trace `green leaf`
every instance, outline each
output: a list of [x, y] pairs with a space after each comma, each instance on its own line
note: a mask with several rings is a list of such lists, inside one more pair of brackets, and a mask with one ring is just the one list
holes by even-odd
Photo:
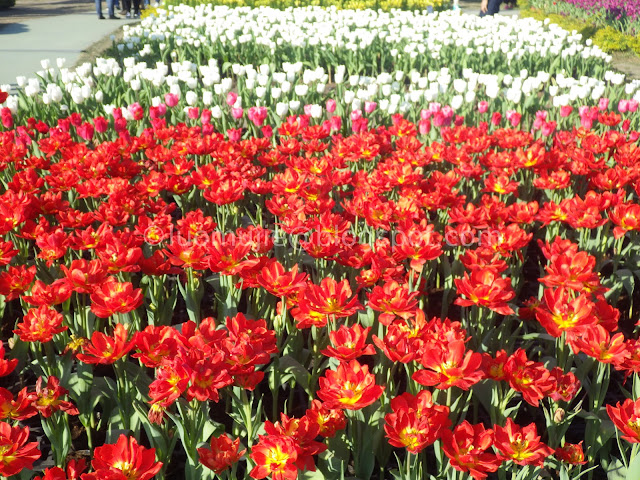
[[306, 368], [295, 359], [289, 355], [285, 355], [279, 359], [279, 370], [284, 374], [283, 377], [287, 374], [292, 376], [298, 384], [302, 386], [307, 392], [309, 388], [310, 375]]
[[627, 480], [627, 470], [623, 464], [620, 460], [616, 458], [612, 458], [612, 460], [609, 465], [607, 471], [607, 480]]
[[375, 319], [375, 312], [371, 309], [367, 309], [366, 311], [362, 311], [358, 312], [358, 323], [359, 323], [364, 327], [372, 327]]
[[75, 375], [72, 375], [68, 382], [67, 386], [69, 391], [69, 396], [73, 399], [81, 414], [88, 414], [93, 410], [99, 401], [99, 397], [89, 394], [92, 388], [93, 382], [93, 371], [90, 364], [78, 363]]
[[636, 480], [640, 478], [640, 455], [636, 455], [632, 462], [630, 463], [627, 471], [626, 480]]
[[633, 293], [635, 282], [634, 274], [631, 270], [627, 269], [620, 269], [615, 272], [628, 294], [631, 296]]
[[298, 478], [302, 480], [324, 480], [325, 478], [324, 474], [318, 469], [314, 472], [308, 471], [308, 470], [298, 474]]

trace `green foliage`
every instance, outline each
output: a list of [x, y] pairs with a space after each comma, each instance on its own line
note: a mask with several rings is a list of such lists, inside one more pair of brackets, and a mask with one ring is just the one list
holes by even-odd
[[15, 0], [0, 0], [0, 9], [8, 8], [14, 6], [15, 4]]
[[629, 49], [633, 51], [636, 55], [640, 56], [640, 37], [636, 36], [637, 37], [629, 36], [627, 40], [627, 42]]
[[565, 15], [553, 13], [534, 6], [527, 0], [520, 0], [519, 4], [521, 7], [521, 17], [533, 18], [540, 21], [549, 19], [551, 23], [556, 24], [566, 30], [571, 31], [577, 31], [585, 39], [592, 39], [595, 44], [607, 53], [631, 51], [640, 56], [640, 38], [638, 37], [626, 34], [611, 26], [606, 26], [600, 29], [596, 23]]
[[571, 31], [575, 30], [585, 38], [591, 38], [597, 30], [593, 24], [577, 19], [556, 14], [548, 14], [541, 10], [534, 8], [521, 10], [521, 17], [529, 17], [541, 21], [547, 18], [551, 21], [550, 22], [559, 26], [566, 30]]
[[611, 27], [606, 27], [597, 31], [593, 38], [594, 43], [600, 47], [604, 52], [624, 51], [628, 50], [629, 46], [627, 38], [633, 38], [624, 34]]

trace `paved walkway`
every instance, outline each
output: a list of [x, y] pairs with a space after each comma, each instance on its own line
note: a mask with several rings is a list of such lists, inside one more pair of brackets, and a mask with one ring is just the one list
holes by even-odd
[[[125, 22], [133, 22], [125, 19], [113, 20], [98, 20], [93, 2], [83, 2], [80, 12], [69, 14], [40, 15], [35, 12], [32, 19], [29, 15], [14, 16], [4, 15], [5, 11], [0, 11], [0, 84], [11, 84], [14, 89], [17, 76], [33, 77], [37, 71], [42, 69], [40, 61], [49, 58], [54, 67], [58, 58], [66, 58], [65, 66], [72, 67], [77, 61], [82, 51], [112, 33]], [[106, 2], [103, 2], [104, 15], [106, 12]], [[22, 0], [17, 0], [17, 8]]]

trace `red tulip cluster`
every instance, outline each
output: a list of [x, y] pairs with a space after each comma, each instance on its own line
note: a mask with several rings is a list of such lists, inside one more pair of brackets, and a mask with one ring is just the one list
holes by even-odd
[[[42, 479], [80, 478], [84, 480], [143, 479], [168, 475], [167, 465], [178, 460], [192, 478], [200, 478], [205, 468], [221, 476], [293, 480], [307, 470], [335, 479], [351, 470], [361, 478], [394, 466], [393, 448], [405, 479], [458, 470], [477, 478], [526, 468], [575, 473], [604, 454], [627, 455], [626, 446], [603, 434], [605, 410], [627, 442], [640, 443], [639, 385], [637, 259], [640, 254], [640, 152], [638, 132], [622, 132], [614, 115], [599, 115], [600, 130], [574, 129], [541, 140], [535, 133], [490, 125], [442, 127], [440, 141], [427, 142], [416, 126], [397, 114], [390, 125], [342, 136], [307, 116], [290, 116], [272, 137], [239, 139], [196, 124], [169, 125], [164, 118], [152, 118], [151, 127], [121, 118], [97, 132], [76, 113], [50, 126], [33, 123], [0, 133], [0, 290], [5, 324], [11, 324], [13, 351], [0, 350], [0, 375], [26, 380], [31, 367], [39, 378], [33, 388], [0, 391], [0, 475], [9, 476], [33, 466], [40, 455], [24, 421], [39, 414], [58, 465], [44, 471]], [[93, 451], [87, 462], [66, 462], [68, 451], [85, 441]], [[84, 430], [80, 441], [67, 436], [70, 415], [76, 415]], [[103, 446], [91, 445], [96, 433], [109, 435]], [[266, 121], [262, 109], [251, 113], [256, 126]], [[178, 438], [184, 451], [173, 454]]]

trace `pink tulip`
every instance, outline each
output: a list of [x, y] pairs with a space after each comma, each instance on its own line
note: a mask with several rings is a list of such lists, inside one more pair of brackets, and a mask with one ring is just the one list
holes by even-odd
[[95, 131], [99, 133], [105, 133], [108, 128], [108, 122], [104, 117], [100, 116], [96, 117], [93, 121], [95, 127]]
[[179, 102], [179, 98], [176, 94], [170, 93], [166, 93], [164, 97], [166, 105], [171, 108], [175, 107], [178, 103]]
[[242, 118], [244, 112], [242, 108], [232, 108], [231, 111], [232, 115], [234, 119], [238, 119]]
[[334, 116], [330, 118], [329, 123], [330, 121], [331, 130], [339, 131], [341, 129], [342, 125], [342, 118], [339, 116]]
[[247, 115], [250, 121], [251, 121], [258, 127], [262, 125], [266, 119], [268, 114], [268, 111], [266, 107], [250, 107]]
[[419, 132], [421, 135], [425, 135], [429, 133], [431, 128], [431, 124], [430, 120], [426, 119], [423, 119], [419, 121], [418, 126]]
[[368, 119], [366, 118], [359, 118], [357, 119], [352, 121], [352, 130], [355, 134], [356, 133], [364, 132], [368, 130]]
[[266, 125], [261, 128], [262, 133], [265, 138], [271, 138], [273, 134], [273, 129], [270, 125]]
[[227, 129], [227, 134], [229, 141], [233, 142], [237, 142], [241, 139], [242, 133], [242, 129]]
[[126, 119], [122, 118], [118, 118], [114, 120], [114, 130], [119, 133], [125, 131], [127, 127], [127, 123]]
[[76, 131], [79, 136], [86, 141], [90, 140], [93, 137], [94, 133], [94, 127], [90, 123], [86, 122], [76, 128]]
[[486, 114], [489, 108], [489, 105], [487, 101], [480, 101], [478, 104], [478, 112], [481, 114]]
[[609, 105], [609, 99], [607, 98], [601, 98], [599, 101], [598, 108], [600, 111], [604, 111], [608, 109]]
[[620, 113], [626, 113], [628, 110], [628, 100], [622, 99], [621, 99], [618, 104], [618, 109]]
[[536, 117], [534, 121], [533, 128], [537, 130], [538, 129], [542, 128], [542, 126], [546, 123], [547, 113], [546, 111], [542, 110], [536, 112]]
[[144, 110], [142, 106], [137, 102], [135, 102], [128, 107], [128, 110], [135, 120], [140, 120], [143, 118], [144, 114]]
[[235, 92], [230, 92], [227, 94], [226, 101], [227, 105], [232, 106], [236, 103], [238, 96]]
[[573, 107], [569, 105], [565, 105], [560, 108], [560, 116], [564, 118], [568, 117], [572, 112], [573, 111]]
[[369, 114], [375, 111], [377, 107], [377, 103], [376, 102], [372, 102], [366, 101], [364, 106], [365, 110], [366, 113]]
[[209, 124], [211, 123], [212, 115], [211, 111], [208, 109], [203, 109], [201, 115], [200, 120], [203, 125]]
[[72, 125], [76, 127], [80, 126], [82, 123], [82, 118], [80, 114], [76, 112], [74, 112], [70, 114], [68, 118]]
[[552, 122], [547, 122], [543, 125], [541, 129], [543, 137], [544, 136], [548, 136], [552, 135], [555, 130], [558, 124], [554, 121], [550, 121]]
[[327, 99], [326, 104], [326, 108], [327, 112], [331, 114], [332, 113], [336, 110], [336, 105], [337, 107], [336, 101], [333, 99]]
[[188, 117], [193, 120], [198, 119], [200, 116], [200, 112], [198, 107], [192, 107], [188, 109]]

